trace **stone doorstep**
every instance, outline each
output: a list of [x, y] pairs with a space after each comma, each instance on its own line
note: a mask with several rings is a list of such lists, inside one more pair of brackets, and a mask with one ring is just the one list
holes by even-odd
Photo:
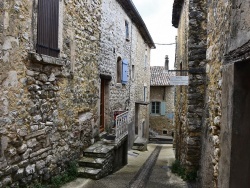
[[103, 158], [107, 157], [114, 148], [114, 146], [112, 145], [105, 145], [103, 141], [100, 141], [96, 143], [85, 150], [84, 149], [83, 155], [86, 156], [91, 156], [96, 157]]
[[86, 167], [79, 167], [78, 170], [79, 177], [87, 178], [96, 179], [100, 179], [101, 171], [103, 170], [94, 168]]
[[138, 137], [135, 141], [133, 145], [136, 146], [142, 146], [147, 145], [148, 141], [146, 138], [140, 138]]
[[135, 150], [142, 151], [146, 151], [147, 150], [147, 146], [143, 146], [145, 145], [141, 146], [132, 146], [132, 149]]
[[79, 166], [84, 167], [98, 168], [102, 169], [104, 167], [108, 160], [105, 158], [98, 158], [88, 157], [85, 157], [81, 158], [78, 162]]

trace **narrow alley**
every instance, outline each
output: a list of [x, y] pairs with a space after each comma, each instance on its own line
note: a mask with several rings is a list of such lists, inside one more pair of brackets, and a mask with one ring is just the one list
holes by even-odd
[[250, 104], [250, 0], [0, 0], [0, 188], [172, 188], [250, 188], [250, 126], [249, 122]]
[[144, 151], [130, 150], [128, 153], [128, 163], [125, 167], [114, 173], [99, 180], [93, 180], [89, 179], [79, 178], [74, 181], [69, 183], [62, 187], [63, 188], [120, 188], [146, 188], [164, 188], [168, 187], [175, 188], [186, 188], [189, 186], [181, 178], [172, 173], [170, 167], [174, 159], [174, 152], [172, 144], [148, 144], [148, 151]]

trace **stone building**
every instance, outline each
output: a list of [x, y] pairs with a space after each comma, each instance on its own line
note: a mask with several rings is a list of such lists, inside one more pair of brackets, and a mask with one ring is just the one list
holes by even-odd
[[[153, 41], [143, 21], [132, 2], [133, 1], [109, 0], [103, 0], [102, 5], [102, 10], [103, 10], [101, 22], [101, 52], [99, 69], [105, 83], [105, 89], [107, 92], [105, 96], [105, 127], [108, 131], [114, 124], [114, 117], [115, 113], [128, 111], [128, 119], [129, 135], [128, 142], [129, 148], [131, 148], [136, 137], [137, 136], [148, 138], [149, 115], [148, 106], [143, 103], [149, 101], [150, 83], [150, 52], [151, 48], [155, 48]], [[104, 77], [110, 78], [109, 80]]]
[[[184, 112], [188, 112], [186, 116], [179, 113], [182, 117], [176, 124], [179, 142], [179, 148], [186, 148], [188, 143], [192, 143], [189, 138], [194, 134], [187, 130], [191, 129], [190, 122], [192, 117], [190, 110], [197, 114], [196, 124], [199, 129], [199, 133], [195, 134], [200, 137], [199, 145], [200, 151], [193, 151], [187, 154], [183, 150], [177, 155], [184, 165], [189, 161], [182, 161], [190, 155], [197, 155], [198, 175], [202, 188], [215, 187], [250, 187], [249, 174], [249, 159], [250, 155], [249, 150], [249, 140], [250, 130], [247, 115], [249, 111], [249, 86], [248, 82], [249, 72], [249, 55], [250, 31], [249, 0], [245, 1], [240, 0], [230, 1], [215, 0], [213, 1], [198, 1], [200, 2], [175, 0], [173, 8], [173, 25], [178, 28], [178, 44], [176, 64], [178, 69], [184, 68], [189, 70], [188, 74], [190, 83], [188, 87], [177, 95], [179, 103], [182, 95], [187, 97], [182, 100], [186, 107]], [[194, 83], [193, 78], [199, 79], [196, 84], [200, 83], [199, 91], [190, 87]], [[206, 67], [204, 76], [198, 74], [194, 74], [193, 68], [200, 70]], [[179, 58], [182, 53], [186, 60], [182, 62]], [[193, 111], [190, 103], [196, 105]], [[183, 125], [181, 122], [186, 122], [190, 124]], [[199, 92], [196, 94], [190, 94], [194, 91]], [[178, 105], [179, 112], [183, 111]], [[196, 103], [199, 99], [200, 105]], [[180, 64], [184, 62], [188, 64]]]
[[175, 88], [174, 86], [170, 84], [170, 77], [175, 75], [175, 73], [170, 71], [168, 71], [168, 56], [166, 56], [165, 62], [165, 66], [151, 66], [150, 69], [151, 76], [150, 91], [150, 109], [149, 128], [154, 132], [158, 133], [158, 135], [165, 135], [172, 136], [174, 132], [173, 120], [174, 116], [174, 104]]
[[176, 157], [186, 169], [187, 173], [196, 170], [199, 166], [201, 142], [201, 129], [204, 101], [204, 76], [206, 53], [206, 27], [205, 12], [206, 8], [203, 1], [196, 2], [190, 1], [175, 0], [173, 7], [173, 17], [172, 22], [174, 27], [178, 28], [178, 32], [176, 52], [176, 57], [175, 66], [178, 76], [189, 76], [189, 82], [188, 86], [177, 86], [176, 90], [175, 123], [176, 132], [175, 136], [176, 150]]
[[[144, 65], [144, 57], [147, 57], [149, 63], [150, 48], [154, 47], [153, 42], [141, 18], [131, 2], [125, 3], [114, 1], [103, 1], [97, 0], [93, 1], [71, 0], [36, 0], [32, 1], [4, 0], [0, 2], [0, 45], [1, 49], [0, 56], [0, 148], [0, 187], [13, 186], [23, 186], [37, 179], [46, 181], [65, 170], [69, 161], [78, 160], [83, 150], [99, 139], [102, 131], [110, 129], [108, 125], [113, 125], [113, 112], [117, 110], [129, 111], [130, 123], [134, 125], [134, 110], [136, 97], [132, 99], [132, 96], [142, 95], [143, 91], [139, 91], [143, 86], [134, 87], [137, 82], [133, 83], [129, 78], [133, 69], [140, 64]], [[111, 22], [105, 20], [111, 12], [116, 19], [121, 23], [115, 25], [114, 30], [108, 30], [107, 25]], [[116, 64], [126, 61], [126, 76], [120, 72], [120, 76], [123, 76], [121, 81], [117, 79], [116, 72], [124, 70], [116, 68]], [[109, 106], [101, 106], [101, 97], [104, 90], [109, 97], [105, 102], [111, 101]], [[147, 109], [142, 109], [139, 114], [143, 114], [147, 118]], [[132, 13], [126, 14], [126, 6], [133, 10]], [[105, 116], [102, 120], [101, 111], [103, 107], [105, 111]], [[126, 28], [129, 28], [129, 35], [125, 36]], [[136, 73], [138, 79], [147, 80], [142, 78]], [[101, 90], [107, 86], [111, 89]], [[146, 75], [147, 68], [142, 76]], [[105, 83], [104, 79], [111, 80]]]

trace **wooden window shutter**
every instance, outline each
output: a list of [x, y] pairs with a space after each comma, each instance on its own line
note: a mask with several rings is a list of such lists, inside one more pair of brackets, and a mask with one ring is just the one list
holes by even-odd
[[37, 53], [42, 54], [48, 55], [54, 57], [58, 57], [60, 51], [58, 48], [58, 35], [59, 15], [59, 0], [39, 0], [38, 3], [38, 9], [37, 30], [37, 43], [36, 47], [37, 49]]
[[166, 113], [166, 102], [161, 102], [160, 106], [161, 104], [160, 109], [160, 111], [161, 115], [165, 115]]
[[126, 84], [128, 81], [128, 60], [124, 59], [122, 62], [122, 84]]

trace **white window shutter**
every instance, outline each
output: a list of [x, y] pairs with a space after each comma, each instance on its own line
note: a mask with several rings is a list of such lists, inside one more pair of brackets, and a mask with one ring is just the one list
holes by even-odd
[[160, 111], [161, 115], [165, 115], [166, 113], [166, 102], [161, 102]]

